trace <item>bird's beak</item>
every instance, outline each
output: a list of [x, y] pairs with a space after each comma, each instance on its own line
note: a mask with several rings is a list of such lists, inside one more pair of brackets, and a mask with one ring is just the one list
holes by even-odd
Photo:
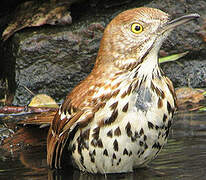
[[192, 14], [191, 14], [180, 17], [168, 22], [164, 25], [163, 26], [161, 29], [162, 29], [161, 33], [164, 33], [166, 31], [171, 30], [178, 26], [182, 24], [184, 24], [192, 20], [196, 19], [200, 17], [200, 15], [196, 13]]

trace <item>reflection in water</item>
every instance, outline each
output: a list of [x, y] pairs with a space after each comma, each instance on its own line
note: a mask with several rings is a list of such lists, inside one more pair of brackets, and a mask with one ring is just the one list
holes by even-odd
[[156, 160], [152, 161], [147, 168], [139, 169], [135, 170], [133, 173], [109, 175], [95, 175], [79, 172], [78, 170], [68, 169], [65, 171], [54, 171], [46, 169], [46, 147], [38, 144], [35, 146], [31, 146], [25, 147], [18, 153], [13, 154], [0, 148], [0, 179], [31, 179], [46, 180], [44, 179], [53, 180], [88, 180], [119, 179], [123, 180], [144, 179], [160, 180], [165, 179], [194, 179], [199, 180], [206, 179], [206, 112], [200, 113], [177, 114], [175, 118], [175, 123], [171, 132], [168, 143], [159, 155]]

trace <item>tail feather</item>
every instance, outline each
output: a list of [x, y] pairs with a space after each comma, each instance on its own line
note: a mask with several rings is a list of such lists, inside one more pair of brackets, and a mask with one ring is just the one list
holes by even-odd
[[[54, 168], [58, 169], [61, 168], [61, 163], [64, 147], [67, 141], [71, 134], [75, 133], [78, 127], [78, 123], [76, 123], [83, 114], [84, 112], [82, 111], [80, 111], [75, 114], [71, 116], [69, 117], [71, 118], [64, 117], [66, 118], [60, 119], [61, 115], [58, 111], [56, 114], [52, 122], [48, 133], [47, 140], [47, 164], [48, 164], [50, 168]], [[83, 123], [88, 119], [91, 119], [90, 116], [85, 116]]]
[[49, 112], [44, 112], [39, 114], [35, 114], [31, 116], [20, 121], [18, 121], [18, 124], [28, 124], [39, 125], [46, 124], [50, 125], [52, 121], [53, 120], [56, 113], [56, 112], [51, 111]]
[[56, 148], [57, 142], [58, 144], [58, 139], [54, 136], [53, 136], [51, 127], [50, 127], [47, 138], [47, 163], [51, 169], [52, 167], [53, 169], [53, 161], [54, 153]]
[[[62, 132], [63, 128], [62, 124], [66, 125], [65, 124], [66, 120], [67, 121], [66, 117], [64, 120], [59, 120], [60, 115], [57, 112], [56, 114], [53, 121], [51, 126], [50, 127], [47, 138], [47, 162], [50, 168], [54, 168], [59, 169], [61, 168], [61, 159], [63, 150], [66, 142], [68, 138], [68, 131], [66, 131]], [[60, 122], [61, 123], [57, 123], [58, 119]]]

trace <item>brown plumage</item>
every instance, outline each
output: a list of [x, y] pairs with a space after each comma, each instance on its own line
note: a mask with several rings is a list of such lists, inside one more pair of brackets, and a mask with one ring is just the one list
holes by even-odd
[[61, 168], [62, 153], [65, 147], [71, 152], [72, 163], [81, 170], [96, 173], [111, 173], [130, 172], [137, 167], [143, 166], [153, 159], [158, 153], [166, 142], [171, 124], [171, 120], [176, 106], [174, 89], [170, 80], [164, 75], [159, 67], [157, 55], [163, 41], [176, 26], [198, 17], [197, 13], [179, 18], [173, 21], [169, 21], [169, 15], [159, 10], [145, 7], [129, 10], [124, 12], [115, 17], [105, 29], [94, 68], [87, 78], [77, 85], [67, 97], [52, 121], [47, 140], [47, 157], [48, 165], [53, 168]]

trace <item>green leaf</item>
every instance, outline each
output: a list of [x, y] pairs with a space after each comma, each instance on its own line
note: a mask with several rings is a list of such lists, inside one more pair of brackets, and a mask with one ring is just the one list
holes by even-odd
[[198, 110], [200, 111], [206, 111], [206, 107], [203, 107]]
[[175, 61], [179, 59], [187, 54], [188, 54], [189, 51], [186, 51], [186, 52], [175, 54], [164, 57], [159, 58], [159, 63], [163, 63], [168, 62]]
[[206, 91], [202, 93], [204, 94], [202, 95], [206, 96]]

